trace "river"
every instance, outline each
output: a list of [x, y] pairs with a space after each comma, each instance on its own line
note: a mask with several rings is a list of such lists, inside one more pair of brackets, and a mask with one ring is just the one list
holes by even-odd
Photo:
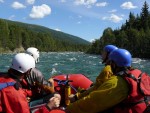
[[[104, 66], [101, 62], [102, 62], [100, 55], [93, 55], [85, 54], [81, 52], [47, 52], [49, 53], [42, 52], [40, 55], [40, 62], [37, 63], [36, 66], [44, 75], [47, 79], [52, 76], [54, 75], [61, 74], [66, 74], [81, 73], [85, 75], [93, 81], [95, 81], [95, 79], [98, 75], [101, 70]], [[150, 74], [150, 60], [137, 58], [133, 58], [132, 61], [132, 66], [135, 68], [141, 69], [141, 70]], [[0, 72], [6, 72], [11, 64], [11, 61], [13, 57], [15, 54], [0, 54]]]

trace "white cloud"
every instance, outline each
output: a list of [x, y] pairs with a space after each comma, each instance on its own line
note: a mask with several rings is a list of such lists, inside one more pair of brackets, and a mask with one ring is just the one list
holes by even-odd
[[108, 5], [108, 3], [106, 2], [100, 2], [95, 4], [97, 5], [95, 6], [100, 7], [104, 7]]
[[118, 11], [116, 9], [112, 9], [114, 10], [108, 11], [110, 13], [114, 13]]
[[54, 29], [57, 31], [62, 31], [58, 28]]
[[34, 4], [35, 0], [27, 0], [25, 1], [29, 4]]
[[13, 20], [14, 17], [15, 19], [15, 15], [12, 15], [7, 19], [12, 20]]
[[109, 17], [103, 17], [102, 20], [109, 20], [115, 23], [119, 23], [122, 19], [123, 21], [123, 18], [118, 16], [114, 14], [110, 14], [112, 15]]
[[1, 3], [5, 2], [3, 1], [5, 0], [0, 0]]
[[84, 5], [88, 7], [86, 8], [89, 8], [97, 2], [97, 0], [76, 0], [74, 1], [75, 5]]
[[123, 18], [118, 16], [114, 14], [111, 14], [110, 18], [109, 19], [113, 22], [117, 23], [121, 21], [122, 19], [123, 21]]
[[84, 5], [85, 3], [85, 1], [83, 0], [76, 0], [73, 2], [77, 5]]
[[48, 5], [44, 4], [40, 5], [42, 6], [33, 6], [33, 7], [30, 14], [29, 13], [30, 18], [35, 19], [43, 18], [51, 13], [51, 9]]
[[95, 42], [96, 39], [90, 39], [90, 42]]
[[11, 6], [15, 9], [19, 9], [26, 8], [26, 6], [21, 3], [17, 2], [13, 2], [13, 4]]
[[124, 2], [121, 6], [121, 8], [126, 9], [133, 9], [138, 7], [136, 6], [135, 6], [131, 3], [133, 2]]
[[96, 0], [86, 0], [85, 4], [86, 3], [88, 5], [94, 4], [98, 1]]

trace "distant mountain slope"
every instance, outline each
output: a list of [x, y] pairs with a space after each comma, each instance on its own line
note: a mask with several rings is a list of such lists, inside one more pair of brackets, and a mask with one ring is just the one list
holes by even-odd
[[18, 26], [26, 28], [29, 30], [36, 32], [40, 32], [44, 33], [49, 34], [54, 38], [65, 41], [68, 41], [72, 43], [83, 44], [87, 44], [88, 45], [91, 43], [79, 37], [71, 35], [72, 34], [68, 34], [60, 31], [58, 31], [42, 26], [38, 25], [30, 24], [19, 22], [14, 21], [6, 20], [8, 23], [12, 23], [17, 25]]
[[12, 21], [4, 19], [0, 19], [0, 52], [7, 51], [13, 51], [17, 49], [15, 48], [20, 48], [25, 49], [31, 46], [37, 47], [39, 50], [44, 51], [85, 51], [89, 48], [90, 42], [87, 41], [81, 38], [76, 36], [58, 31], [53, 30], [42, 26], [24, 23], [20, 22]]

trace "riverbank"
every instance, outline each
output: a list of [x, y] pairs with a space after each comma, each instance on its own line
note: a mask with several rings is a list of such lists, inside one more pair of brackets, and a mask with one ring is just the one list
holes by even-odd
[[9, 49], [7, 48], [3, 49], [5, 48], [0, 48], [0, 54], [7, 53], [15, 53], [24, 52], [26, 50], [22, 47], [18, 47], [20, 48], [17, 48], [12, 51]]

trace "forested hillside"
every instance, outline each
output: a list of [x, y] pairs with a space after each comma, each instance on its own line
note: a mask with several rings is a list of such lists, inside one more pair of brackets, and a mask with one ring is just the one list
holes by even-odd
[[78, 37], [68, 34], [58, 31], [53, 30], [42, 26], [34, 25], [18, 22], [2, 19], [0, 19], [0, 52], [13, 52], [18, 48], [25, 49], [32, 46], [35, 47], [36, 47], [41, 51], [47, 51], [45, 52], [52, 51], [86, 51], [90, 44], [89, 42]]
[[114, 44], [119, 47], [124, 48], [128, 50], [132, 53], [133, 57], [146, 58], [150, 58], [150, 13], [148, 9], [149, 9], [149, 4], [148, 6], [147, 2], [144, 2], [144, 4], [141, 10], [141, 13], [136, 15], [135, 15], [131, 12], [130, 11], [129, 18], [123, 25], [122, 25], [120, 29], [113, 30], [110, 28], [105, 29], [103, 32], [102, 38], [101, 36], [100, 39], [96, 40], [93, 42], [91, 47], [88, 51], [88, 53], [100, 54], [101, 51], [103, 47], [107, 44]]

